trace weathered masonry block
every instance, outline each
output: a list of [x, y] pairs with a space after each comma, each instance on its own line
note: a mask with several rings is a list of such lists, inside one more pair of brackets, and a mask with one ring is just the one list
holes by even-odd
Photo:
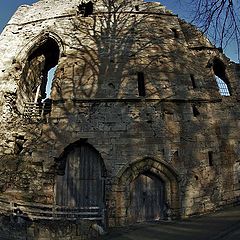
[[[11, 239], [22, 239], [27, 233], [28, 239], [76, 239], [85, 234], [85, 238], [93, 238], [108, 226], [125, 225], [141, 221], [186, 217], [204, 213], [231, 204], [239, 203], [240, 197], [240, 134], [238, 130], [240, 125], [240, 66], [232, 62], [216, 48], [194, 27], [178, 18], [159, 3], [126, 0], [118, 1], [40, 0], [31, 6], [21, 6], [10, 20], [0, 37], [0, 172], [0, 233]], [[17, 230], [11, 232], [9, 226]], [[54, 73], [53, 79], [48, 76]]]

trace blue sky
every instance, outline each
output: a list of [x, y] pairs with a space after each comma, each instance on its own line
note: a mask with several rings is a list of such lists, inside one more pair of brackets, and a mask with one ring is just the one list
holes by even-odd
[[[0, 0], [0, 31], [1, 33], [3, 29], [5, 25], [6, 25], [10, 18], [14, 13], [19, 6], [25, 4], [31, 5], [33, 3], [38, 1], [36, 0]], [[186, 7], [185, 3], [189, 2], [191, 0], [160, 0], [161, 3], [167, 7], [168, 9], [173, 11], [173, 13], [177, 14], [182, 18], [188, 21], [190, 21], [192, 12], [191, 11], [191, 7]], [[234, 61], [237, 61], [237, 52], [236, 48], [233, 44], [229, 44], [227, 48], [226, 50], [225, 48], [225, 54], [229, 57]], [[152, 2], [156, 1], [160, 2], [158, 0], [147, 0], [145, 1]]]
[[14, 13], [20, 5], [26, 4], [30, 5], [35, 2], [37, 2], [37, 0], [0, 0], [0, 31], [1, 33], [3, 29], [5, 25], [6, 25], [10, 18]]

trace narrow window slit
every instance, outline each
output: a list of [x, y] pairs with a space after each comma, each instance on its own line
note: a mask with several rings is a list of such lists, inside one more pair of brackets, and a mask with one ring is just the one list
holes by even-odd
[[213, 166], [213, 153], [214, 152], [210, 151], [209, 150], [208, 155], [209, 166]]
[[173, 32], [174, 38], [179, 38], [179, 33], [177, 29], [173, 28], [171, 28], [172, 32]]
[[198, 109], [194, 104], [192, 107], [194, 117], [196, 117], [200, 115], [200, 113]]
[[139, 72], [137, 73], [138, 79], [138, 90], [139, 96], [143, 96], [142, 97], [146, 96], [145, 83], [144, 74], [143, 72]]
[[190, 76], [192, 84], [193, 89], [195, 89], [197, 87], [196, 84], [195, 78], [193, 74], [190, 74]]

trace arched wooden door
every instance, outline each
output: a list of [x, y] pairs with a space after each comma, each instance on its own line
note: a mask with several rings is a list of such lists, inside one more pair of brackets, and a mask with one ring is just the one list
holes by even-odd
[[156, 176], [150, 173], [146, 173], [138, 176], [130, 185], [130, 201], [129, 214], [129, 218], [131, 222], [139, 222], [157, 220], [161, 219], [163, 216], [163, 211], [165, 199], [164, 192], [164, 182]]
[[88, 144], [84, 143], [79, 143], [73, 147], [64, 154], [65, 168], [65, 174], [62, 176], [58, 175], [56, 181], [56, 189], [55, 187], [56, 195], [56, 204], [62, 206], [73, 208], [87, 207], [95, 207], [104, 208], [105, 202], [105, 192], [104, 179], [105, 169], [103, 161], [100, 155], [93, 147]]

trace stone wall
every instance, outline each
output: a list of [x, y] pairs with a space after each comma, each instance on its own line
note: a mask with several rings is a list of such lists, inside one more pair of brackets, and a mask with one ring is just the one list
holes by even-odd
[[[128, 219], [126, 211], [129, 199], [129, 185], [139, 174], [149, 171], [160, 177], [166, 184], [166, 201], [170, 202], [174, 217], [184, 217], [213, 210], [219, 207], [238, 202], [240, 189], [239, 176], [239, 135], [238, 131], [240, 110], [238, 106], [240, 69], [239, 65], [231, 62], [198, 31], [192, 26], [182, 21], [158, 3], [129, 2], [115, 1], [110, 7], [103, 1], [94, 2], [94, 13], [84, 18], [78, 9], [79, 1], [46, 0], [39, 1], [31, 6], [21, 6], [7, 25], [0, 38], [1, 59], [0, 64], [1, 121], [0, 168], [1, 173], [0, 182], [1, 198], [12, 202], [23, 201], [30, 203], [54, 204], [54, 189], [57, 164], [60, 156], [66, 147], [83, 138], [100, 153], [107, 169], [106, 190], [106, 199], [109, 225], [128, 224]], [[50, 39], [58, 45], [59, 56], [51, 93], [52, 104], [51, 111], [36, 118], [24, 111], [24, 103], [34, 100], [33, 80], [41, 81], [38, 64], [30, 70], [28, 66], [34, 58], [45, 51], [40, 49]], [[213, 59], [218, 59], [225, 65], [225, 71], [231, 87], [231, 96], [221, 96], [217, 86], [212, 65]], [[139, 96], [138, 76], [139, 72], [144, 76], [146, 96]]]

